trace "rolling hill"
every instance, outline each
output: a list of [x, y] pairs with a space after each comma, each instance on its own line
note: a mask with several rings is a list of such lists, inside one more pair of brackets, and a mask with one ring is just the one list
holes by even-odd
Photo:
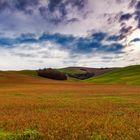
[[94, 76], [98, 76], [111, 71], [115, 69], [116, 68], [96, 68], [82, 67], [68, 67], [64, 68], [58, 69], [59, 71], [64, 73], [67, 74], [69, 80], [84, 80]]
[[[122, 68], [94, 68], [76, 67], [70, 67], [58, 69], [56, 69], [67, 74], [80, 74], [88, 72], [94, 73], [94, 76], [88, 79], [82, 81], [87, 82], [93, 83], [114, 84], [122, 84], [135, 85], [139, 85], [140, 83], [140, 65], [133, 65], [135, 66], [130, 66]], [[3, 83], [12, 83], [10, 82], [19, 83], [23, 83], [34, 82], [32, 83], [42, 80], [40, 81], [44, 81], [47, 79], [37, 76], [37, 72], [34, 70], [23, 70], [21, 71], [0, 71], [0, 82]], [[75, 78], [69, 77], [68, 76], [68, 81], [81, 81], [81, 80]]]
[[95, 75], [96, 76], [101, 75], [107, 72], [109, 72], [115, 69], [116, 68], [95, 68], [81, 67], [66, 67], [68, 68], [64, 68], [58, 69], [58, 70], [67, 74], [77, 74], [89, 72], [90, 73], [94, 73]]
[[133, 65], [135, 66], [130, 66], [122, 68], [119, 68], [111, 71], [99, 76], [90, 78], [84, 81], [89, 82], [99, 83], [112, 84], [140, 84], [140, 65]]
[[[74, 81], [72, 80], [76, 81], [81, 79], [75, 78], [69, 75], [74, 75], [83, 74], [83, 75], [87, 73], [93, 73], [95, 77], [96, 76], [101, 75], [107, 72], [109, 72], [114, 69], [116, 68], [96, 68], [80, 67], [68, 67], [64, 68], [55, 69], [57, 70], [66, 74], [67, 74], [68, 78], [68, 80], [70, 80]], [[23, 70], [19, 71], [8, 71], [11, 72], [14, 74], [18, 74], [30, 76], [34, 77], [38, 77], [37, 71], [35, 70]]]

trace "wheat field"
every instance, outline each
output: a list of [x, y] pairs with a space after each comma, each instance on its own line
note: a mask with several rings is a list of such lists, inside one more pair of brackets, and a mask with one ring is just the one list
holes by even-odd
[[3, 140], [140, 140], [140, 86], [95, 84], [82, 82], [62, 81], [56, 81], [40, 78], [28, 76], [17, 74], [11, 74], [10, 72], [4, 73], [1, 72], [0, 85], [0, 139]]

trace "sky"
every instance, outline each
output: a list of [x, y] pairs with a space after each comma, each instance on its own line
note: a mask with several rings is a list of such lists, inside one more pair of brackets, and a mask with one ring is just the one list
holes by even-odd
[[75, 66], [98, 67], [119, 67], [131, 65], [140, 64], [140, 0], [0, 0], [0, 70], [9, 70], [32, 69], [36, 69], [48, 67], [58, 68], [62, 67]]

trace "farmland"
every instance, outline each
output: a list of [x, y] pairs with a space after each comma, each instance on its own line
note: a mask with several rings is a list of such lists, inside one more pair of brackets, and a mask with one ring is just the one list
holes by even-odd
[[23, 73], [15, 72], [0, 72], [0, 140], [16, 140], [20, 139], [27, 140], [31, 139], [36, 140], [42, 139], [45, 140], [140, 140], [140, 86], [136, 85], [127, 85], [119, 84], [113, 85], [89, 83], [78, 81], [57, 81], [33, 76], [29, 74], [25, 75]]

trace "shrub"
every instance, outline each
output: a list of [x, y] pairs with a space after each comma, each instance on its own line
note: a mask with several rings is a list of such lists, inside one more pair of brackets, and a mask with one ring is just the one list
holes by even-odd
[[52, 79], [59, 80], [67, 80], [67, 77], [65, 73], [57, 71], [57, 70], [50, 68], [46, 69], [39, 70], [37, 71], [38, 75], [39, 76]]

